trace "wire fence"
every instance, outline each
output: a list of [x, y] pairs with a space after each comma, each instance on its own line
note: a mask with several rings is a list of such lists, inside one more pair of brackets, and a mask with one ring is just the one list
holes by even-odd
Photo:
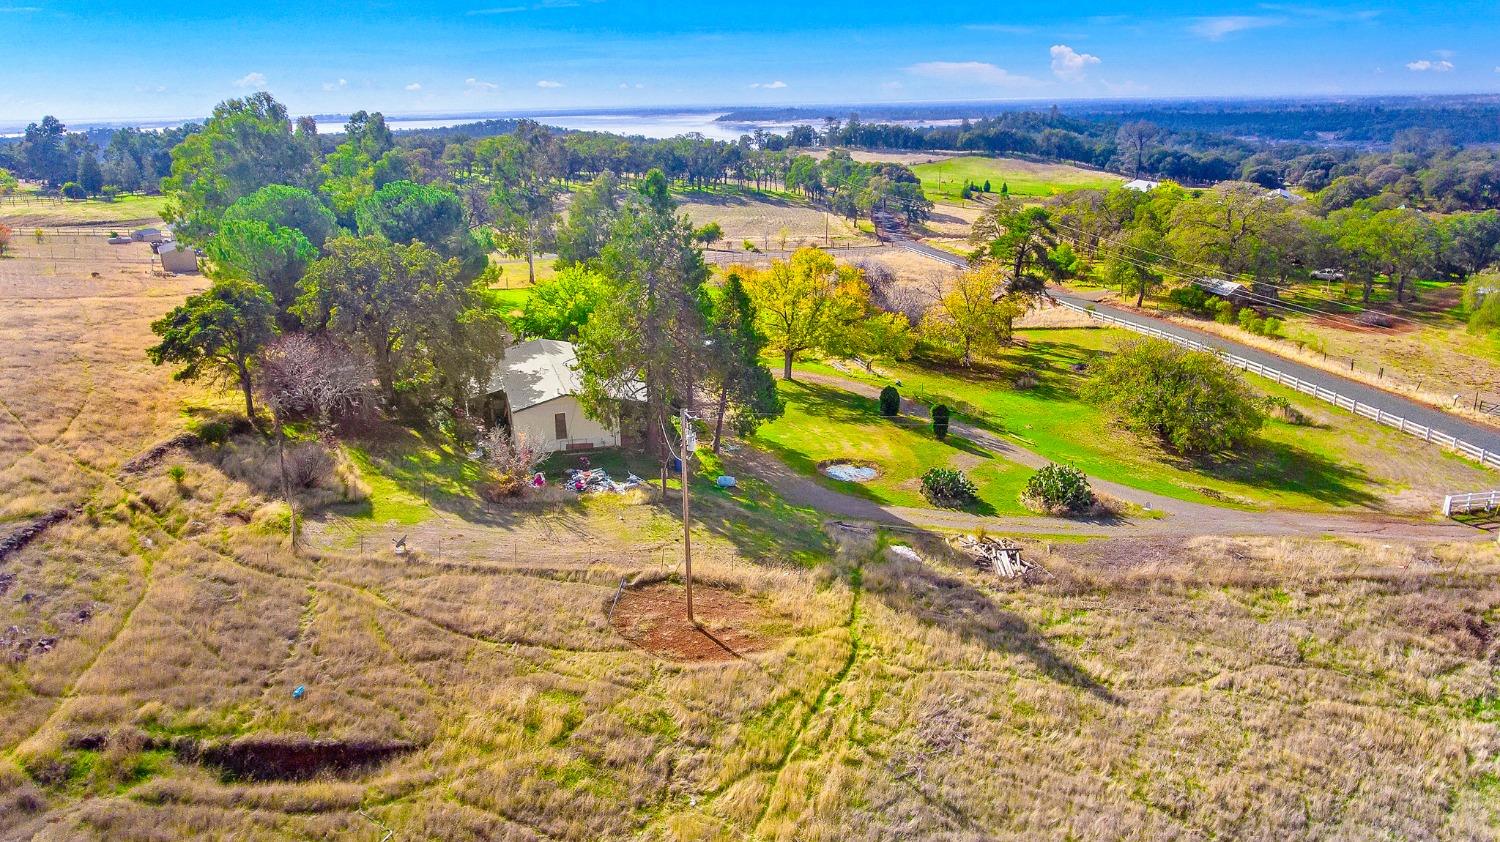
[[1313, 383], [1262, 364], [1224, 351], [1215, 347], [1146, 325], [1119, 318], [1063, 300], [1057, 300], [1059, 305], [1084, 314], [1093, 319], [1167, 341], [1194, 350], [1212, 353], [1236, 367], [1286, 386], [1412, 436], [1449, 448], [1488, 467], [1500, 468], [1500, 454], [1461, 440], [1454, 436], [1382, 410]]

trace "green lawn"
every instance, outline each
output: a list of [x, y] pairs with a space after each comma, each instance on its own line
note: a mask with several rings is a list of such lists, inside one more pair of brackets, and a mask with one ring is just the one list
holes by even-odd
[[136, 223], [158, 222], [167, 200], [164, 196], [131, 194], [109, 201], [101, 199], [67, 200], [27, 196], [0, 198], [0, 221], [13, 227], [74, 225], [123, 223]]
[[1064, 164], [1044, 164], [1014, 159], [973, 156], [965, 156], [912, 166], [912, 170], [921, 179], [923, 190], [930, 199], [959, 200], [960, 192], [966, 181], [980, 187], [988, 179], [993, 192], [998, 193], [1004, 184], [1012, 195], [1023, 197], [1045, 197], [1075, 189], [1088, 188], [1106, 188], [1124, 182], [1123, 177]]
[[[825, 486], [886, 505], [929, 506], [920, 489], [920, 476], [931, 466], [955, 467], [964, 470], [979, 488], [979, 501], [967, 510], [980, 514], [1029, 515], [1017, 499], [1031, 471], [953, 435], [939, 442], [926, 421], [908, 417], [881, 418], [875, 400], [825, 385], [782, 381], [780, 391], [787, 404], [784, 416], [757, 429], [752, 441], [774, 453], [796, 471], [816, 478]], [[881, 475], [865, 483], [838, 481], [820, 474], [819, 463], [842, 459], [869, 461], [879, 467]]]
[[[945, 402], [967, 420], [1005, 436], [1050, 459], [1076, 465], [1094, 477], [1179, 499], [1222, 505], [1318, 510], [1375, 504], [1383, 494], [1404, 488], [1403, 481], [1429, 464], [1449, 472], [1470, 470], [1435, 452], [1408, 446], [1400, 434], [1256, 378], [1252, 381], [1258, 389], [1286, 397], [1306, 410], [1339, 416], [1337, 425], [1301, 426], [1270, 420], [1261, 431], [1257, 446], [1235, 459], [1189, 461], [1166, 454], [1153, 444], [1116, 428], [1097, 408], [1078, 399], [1076, 390], [1083, 377], [1069, 368], [1113, 346], [1123, 333], [1101, 329], [1018, 330], [1027, 344], [981, 370], [935, 369], [906, 364], [884, 366], [906, 396], [928, 403]], [[1010, 384], [1025, 371], [1037, 377], [1037, 385], [1019, 390]], [[812, 362], [805, 370], [849, 376]], [[886, 381], [864, 374], [861, 378], [882, 386]]]

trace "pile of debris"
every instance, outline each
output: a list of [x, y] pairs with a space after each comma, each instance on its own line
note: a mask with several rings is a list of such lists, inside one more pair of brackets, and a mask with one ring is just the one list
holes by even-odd
[[1018, 578], [1033, 570], [1039, 569], [1038, 565], [1022, 558], [1022, 548], [1010, 539], [985, 536], [962, 535], [950, 540], [951, 545], [972, 559], [977, 570], [991, 572], [1006, 578]]
[[47, 636], [34, 636], [28, 628], [11, 624], [0, 636], [0, 653], [4, 653], [5, 661], [14, 664], [22, 662], [32, 655], [50, 652], [57, 644], [59, 638]]
[[645, 481], [633, 474], [629, 474], [624, 482], [614, 481], [602, 467], [592, 469], [568, 469], [565, 485], [568, 489], [577, 493], [603, 492], [622, 493], [645, 485]]

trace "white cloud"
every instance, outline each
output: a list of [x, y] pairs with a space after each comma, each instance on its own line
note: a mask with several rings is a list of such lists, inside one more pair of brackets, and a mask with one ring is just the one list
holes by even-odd
[[959, 62], [934, 61], [915, 64], [907, 68], [908, 72], [916, 75], [962, 83], [999, 87], [1030, 87], [1039, 84], [1036, 80], [1022, 75], [1014, 74], [993, 64], [975, 61]]
[[333, 82], [326, 82], [322, 84], [322, 89], [329, 92], [343, 89], [347, 87], [348, 83], [346, 79], [341, 78]]
[[619, 88], [623, 90], [633, 89], [640, 90], [646, 87], [643, 83], [634, 83], [633, 85], [630, 83], [623, 82], [619, 84]]
[[1435, 61], [1424, 59], [1409, 62], [1404, 65], [1407, 69], [1414, 72], [1447, 72], [1454, 69], [1454, 64], [1447, 60], [1439, 60]]
[[786, 82], [779, 80], [766, 83], [759, 82], [750, 84], [749, 87], [753, 89], [784, 89], [788, 87]]
[[1285, 22], [1285, 18], [1264, 16], [1229, 15], [1197, 18], [1189, 28], [1190, 32], [1206, 39], [1216, 41], [1234, 33], [1279, 25]]
[[477, 79], [473, 77], [465, 79], [465, 85], [470, 92], [488, 92], [497, 90], [499, 86], [494, 83]]
[[537, 87], [545, 89], [556, 89], [566, 87], [563, 83], [556, 81], [543, 79], [545, 80], [540, 80], [536, 83]]
[[405, 86], [404, 90], [411, 92], [416, 92], [422, 90], [422, 85], [417, 82], [412, 82]]
[[1056, 77], [1065, 81], [1081, 81], [1085, 76], [1089, 67], [1100, 64], [1101, 60], [1096, 56], [1085, 53], [1079, 53], [1069, 46], [1060, 44], [1050, 47], [1051, 63], [1051, 70]]
[[267, 78], [263, 73], [257, 72], [251, 72], [233, 82], [234, 85], [241, 88], [260, 89], [265, 87], [267, 83]]

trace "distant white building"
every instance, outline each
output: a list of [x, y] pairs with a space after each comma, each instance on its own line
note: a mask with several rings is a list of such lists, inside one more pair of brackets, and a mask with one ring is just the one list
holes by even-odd
[[[560, 340], [535, 339], [508, 348], [487, 384], [482, 385], [476, 398], [483, 401], [481, 413], [486, 423], [507, 425], [513, 435], [523, 435], [549, 452], [620, 446], [621, 436], [619, 425], [605, 425], [586, 416], [577, 397], [581, 388], [574, 345]], [[639, 400], [639, 389], [626, 397]]]
[[1193, 283], [1212, 294], [1231, 301], [1237, 301], [1246, 297], [1246, 289], [1243, 284], [1219, 278], [1198, 278]]
[[1138, 178], [1127, 182], [1121, 186], [1125, 189], [1141, 192], [1148, 192], [1160, 186], [1161, 182], [1157, 181]]
[[1269, 198], [1278, 198], [1296, 204], [1306, 202], [1306, 198], [1283, 187], [1268, 191], [1265, 195]]

